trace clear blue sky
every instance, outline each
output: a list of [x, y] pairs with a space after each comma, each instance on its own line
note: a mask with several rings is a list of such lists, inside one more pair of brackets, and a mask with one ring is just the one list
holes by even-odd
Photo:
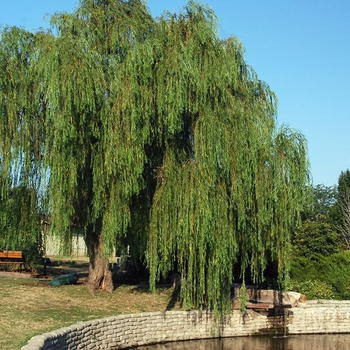
[[[350, 9], [350, 0], [203, 0], [203, 4], [208, 4], [215, 12], [219, 21], [220, 36], [223, 38], [234, 35], [241, 39], [246, 49], [246, 60], [256, 71], [261, 79], [267, 82], [279, 98], [278, 124], [286, 124], [302, 132], [307, 139], [314, 185], [321, 184], [328, 186], [336, 185], [340, 172], [350, 168]], [[75, 0], [0, 0], [0, 24], [21, 26], [32, 31], [40, 27], [48, 28], [50, 15], [58, 11], [72, 12], [79, 2]], [[179, 13], [186, 4], [187, 0], [148, 0], [147, 4], [153, 16], [158, 16], [166, 10]]]

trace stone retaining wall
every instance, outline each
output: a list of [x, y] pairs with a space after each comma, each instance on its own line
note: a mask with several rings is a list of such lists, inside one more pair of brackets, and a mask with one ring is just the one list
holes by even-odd
[[55, 350], [78, 349], [123, 349], [140, 345], [172, 341], [200, 339], [219, 337], [225, 337], [272, 334], [350, 333], [350, 301], [309, 301], [305, 303], [299, 303], [298, 307], [287, 309], [275, 309], [263, 312], [249, 310], [244, 314], [235, 309], [230, 315], [216, 322], [211, 314], [195, 311], [191, 312], [179, 311], [157, 312], [122, 315], [96, 320], [78, 323], [71, 326], [33, 337], [21, 350]]
[[318, 300], [320, 301], [309, 301], [306, 303], [299, 303], [298, 307], [291, 309], [293, 314], [288, 325], [288, 330], [289, 334], [314, 334], [337, 333], [350, 333], [350, 301]]

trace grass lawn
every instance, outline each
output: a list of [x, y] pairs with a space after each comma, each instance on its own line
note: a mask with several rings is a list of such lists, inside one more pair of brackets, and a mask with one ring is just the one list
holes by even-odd
[[[8, 277], [0, 277], [0, 306], [1, 310], [0, 325], [0, 350], [19, 349], [33, 336], [73, 324], [79, 321], [83, 321], [115, 315], [139, 312], [172, 310], [181, 308], [178, 301], [174, 303], [173, 298], [173, 287], [164, 287], [158, 288], [155, 294], [149, 292], [147, 286], [133, 285], [118, 285], [113, 293], [98, 291], [92, 296], [83, 283], [59, 287], [49, 287], [49, 279]], [[84, 281], [83, 277], [78, 281]]]

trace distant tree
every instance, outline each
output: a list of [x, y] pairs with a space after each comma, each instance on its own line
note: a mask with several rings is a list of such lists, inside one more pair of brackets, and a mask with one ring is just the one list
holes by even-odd
[[307, 219], [312, 220], [317, 220], [318, 218], [322, 218], [322, 220], [329, 219], [330, 214], [337, 201], [337, 190], [335, 186], [327, 186], [320, 184], [312, 187], [310, 199], [310, 204], [307, 211], [306, 210], [306, 215]]
[[341, 247], [341, 237], [337, 231], [336, 226], [333, 221], [333, 215], [337, 202], [337, 188], [334, 186], [330, 187], [320, 184], [309, 187], [307, 192], [309, 194], [307, 203], [303, 212], [303, 223], [293, 232], [292, 239], [292, 252], [293, 257], [310, 257], [316, 254], [320, 254], [327, 256], [339, 251]]
[[337, 190], [338, 194], [338, 199], [340, 202], [348, 197], [348, 193], [350, 189], [350, 171], [348, 168], [346, 171], [342, 171], [340, 175], [339, 174]]
[[341, 243], [339, 235], [335, 228], [325, 219], [320, 219], [315, 221], [307, 220], [302, 225], [295, 233], [292, 242], [293, 249], [292, 250], [293, 254], [291, 255], [298, 257], [311, 257], [316, 254], [319, 254], [323, 256], [328, 256], [338, 252], [341, 247]]
[[342, 236], [344, 240], [345, 244], [348, 250], [350, 247], [350, 170], [345, 170], [347, 171], [342, 171], [340, 175], [338, 180], [337, 193], [337, 203], [334, 210], [333, 214], [334, 220], [336, 223], [336, 227], [339, 232]]
[[346, 246], [347, 249], [350, 249], [350, 189], [347, 194], [343, 193], [342, 196], [340, 203], [341, 219], [339, 224], [337, 227], [338, 230], [344, 239]]
[[337, 230], [339, 234], [346, 246], [348, 245], [347, 240], [346, 228], [347, 226], [346, 222], [347, 212], [347, 206], [348, 198], [350, 190], [350, 171], [346, 170], [341, 172], [338, 179], [338, 184], [334, 187], [335, 191], [335, 200], [328, 213], [328, 220], [331, 225]]
[[126, 234], [135, 235], [139, 253], [146, 255], [152, 288], [161, 276], [176, 268], [182, 275], [182, 298], [191, 305], [203, 305], [205, 295], [210, 308], [221, 308], [228, 305], [234, 265], [239, 263], [243, 280], [248, 269], [255, 282], [261, 280], [269, 260], [277, 262], [280, 282], [289, 274], [290, 232], [300, 221], [300, 214], [305, 204], [305, 189], [309, 180], [306, 140], [300, 133], [285, 127], [276, 128], [276, 97], [270, 89], [245, 62], [243, 45], [235, 37], [222, 41], [218, 38], [216, 17], [210, 9], [191, 0], [180, 15], [167, 14], [154, 21], [142, 2], [137, 0], [81, 0], [79, 8], [72, 14], [57, 14], [51, 19], [55, 33], [48, 32], [29, 33], [14, 27], [3, 30], [0, 45], [0, 116], [0, 153], [4, 162], [4, 182], [17, 156], [23, 157], [24, 180], [36, 179], [42, 198], [41, 203], [51, 215], [51, 230], [67, 241], [72, 224], [84, 232], [90, 258], [88, 287], [113, 290], [112, 278], [107, 256]]

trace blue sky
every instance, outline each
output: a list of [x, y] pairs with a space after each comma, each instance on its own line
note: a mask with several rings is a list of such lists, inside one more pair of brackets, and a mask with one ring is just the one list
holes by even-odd
[[[246, 51], [246, 62], [253, 67], [261, 79], [267, 82], [279, 98], [278, 124], [286, 124], [302, 132], [308, 141], [309, 154], [313, 184], [336, 185], [340, 172], [350, 168], [350, 71], [350, 0], [203, 0], [202, 4], [208, 4], [218, 16], [220, 36], [224, 39], [229, 36], [237, 36], [244, 44]], [[48, 27], [50, 15], [58, 11], [72, 12], [79, 2], [75, 0], [0, 0], [1, 7], [0, 16], [0, 24], [21, 26], [29, 30]], [[186, 4], [187, 0], [148, 0], [147, 4], [153, 16], [158, 16], [166, 10], [178, 13]]]

